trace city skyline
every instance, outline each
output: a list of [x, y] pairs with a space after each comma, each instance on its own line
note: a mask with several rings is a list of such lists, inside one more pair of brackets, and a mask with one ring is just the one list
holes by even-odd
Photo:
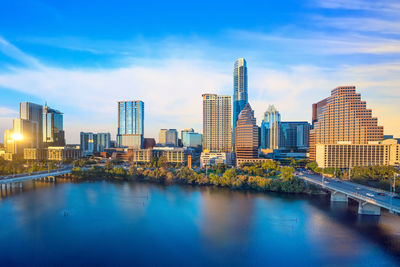
[[[199, 24], [192, 16], [189, 24], [177, 19], [166, 20], [163, 12], [167, 7], [144, 11], [153, 12], [159, 21], [136, 28], [131, 26], [145, 17], [127, 3], [112, 7], [118, 12], [135, 14], [125, 21], [113, 16], [111, 22], [96, 17], [82, 20], [83, 10], [75, 10], [66, 4], [62, 7], [55, 3], [43, 1], [44, 8], [36, 8], [34, 14], [30, 10], [36, 6], [30, 2], [25, 6], [12, 3], [2, 3], [0, 25], [6, 25], [0, 32], [0, 140], [5, 130], [12, 127], [12, 118], [17, 117], [19, 102], [31, 102], [43, 105], [47, 100], [56, 109], [64, 112], [66, 138], [68, 143], [78, 143], [80, 131], [110, 132], [114, 140], [116, 133], [116, 101], [142, 99], [146, 104], [146, 118], [145, 137], [157, 137], [159, 129], [170, 127], [181, 129], [191, 127], [202, 133], [201, 94], [205, 92], [221, 95], [232, 95], [232, 64], [239, 57], [247, 58], [248, 66], [250, 99], [259, 125], [268, 104], [274, 104], [283, 116], [282, 120], [299, 121], [311, 121], [310, 105], [327, 96], [326, 92], [338, 86], [356, 86], [385, 130], [385, 134], [400, 136], [400, 131], [397, 123], [400, 107], [396, 104], [399, 100], [400, 71], [399, 28], [399, 9], [395, 1], [379, 2], [330, 0], [326, 1], [307, 1], [302, 4], [274, 3], [269, 5], [252, 3], [240, 7], [244, 17], [239, 21], [232, 20], [229, 15], [238, 11], [236, 5], [215, 7], [216, 13], [206, 10], [195, 14], [209, 15], [210, 22]], [[10, 24], [11, 16], [21, 9], [31, 19], [23, 20]], [[173, 12], [181, 14], [194, 15], [189, 4]], [[93, 14], [108, 11], [105, 5], [100, 4], [94, 8]]]

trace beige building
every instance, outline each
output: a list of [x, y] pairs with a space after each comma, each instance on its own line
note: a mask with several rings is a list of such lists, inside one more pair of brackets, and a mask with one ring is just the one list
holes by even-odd
[[186, 149], [180, 148], [158, 148], [154, 149], [138, 149], [132, 150], [132, 161], [135, 162], [143, 162], [141, 163], [150, 162], [153, 158], [157, 158], [162, 156], [166, 158], [168, 163], [184, 163], [188, 161], [188, 156], [191, 155], [191, 151]]
[[68, 159], [79, 159], [81, 156], [81, 150], [79, 149], [67, 147], [48, 147], [48, 160], [61, 161]]
[[231, 96], [223, 95], [219, 96], [215, 94], [203, 94], [203, 150], [207, 151], [218, 152], [232, 152], [232, 101]]
[[178, 133], [176, 129], [161, 129], [159, 133], [159, 143], [165, 145], [179, 146], [178, 145]]
[[372, 116], [372, 109], [367, 109], [366, 102], [361, 100], [361, 95], [357, 93], [355, 86], [345, 86], [336, 88], [331, 91], [331, 96], [313, 105], [313, 128], [310, 133], [310, 159], [318, 162], [320, 167], [330, 167], [334, 166], [342, 168], [359, 165], [367, 166], [372, 165], [387, 165], [388, 159], [385, 158], [384, 149], [381, 144], [370, 142], [375, 142], [383, 140], [383, 127], [378, 125], [378, 119]]
[[234, 158], [233, 153], [219, 152], [203, 152], [201, 153], [200, 162], [200, 167], [202, 168], [216, 164], [226, 164], [230, 166], [234, 165], [233, 158]]
[[47, 160], [48, 158], [48, 150], [43, 148], [25, 148], [24, 151], [24, 159], [27, 160]]
[[395, 165], [400, 164], [400, 145], [397, 140], [393, 139], [383, 140], [384, 141], [371, 142], [368, 144], [352, 144], [343, 142], [336, 144], [316, 144], [316, 154], [317, 156], [316, 161], [319, 167], [324, 168], [351, 168], [357, 166], [391, 165]]

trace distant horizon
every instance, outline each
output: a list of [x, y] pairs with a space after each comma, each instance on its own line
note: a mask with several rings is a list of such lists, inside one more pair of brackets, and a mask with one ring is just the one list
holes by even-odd
[[384, 130], [384, 134], [400, 138], [400, 89], [400, 8], [395, 0], [380, 1], [308, 0], [301, 3], [293, 0], [280, 3], [234, 2], [228, 4], [206, 1], [201, 5], [176, 1], [149, 6], [145, 3], [135, 3], [123, 0], [112, 6], [103, 1], [96, 4], [75, 2], [58, 3], [47, 0], [39, 2], [27, 1], [0, 3], [0, 122], [0, 142], [3, 142], [4, 129], [12, 128], [12, 119], [18, 117], [18, 103], [27, 101], [43, 105], [46, 101], [49, 106], [64, 113], [64, 126], [67, 144], [79, 143], [79, 132], [110, 132], [114, 141], [117, 128], [117, 101], [141, 100], [145, 103], [144, 137], [158, 139], [158, 131], [163, 128], [194, 128], [196, 132], [202, 132], [202, 94], [209, 93], [233, 95], [233, 72], [235, 60], [242, 57], [247, 60], [249, 100], [259, 125], [269, 104], [275, 105], [282, 117], [282, 121], [311, 121], [311, 105], [329, 96], [331, 90], [339, 86], [354, 85]]

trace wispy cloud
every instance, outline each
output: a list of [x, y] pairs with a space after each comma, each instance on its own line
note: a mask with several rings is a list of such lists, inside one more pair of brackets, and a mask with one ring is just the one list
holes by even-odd
[[400, 12], [400, 3], [396, 0], [382, 0], [378, 1], [362, 0], [317, 0], [316, 2], [320, 7], [334, 9], [360, 10], [372, 11], [377, 12], [386, 12], [393, 13]]
[[41, 65], [37, 59], [23, 52], [19, 49], [0, 36], [0, 52], [7, 56], [16, 60], [26, 65], [26, 66], [35, 67], [41, 67]]

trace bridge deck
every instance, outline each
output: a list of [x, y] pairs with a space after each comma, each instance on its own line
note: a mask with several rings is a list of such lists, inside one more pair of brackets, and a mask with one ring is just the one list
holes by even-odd
[[72, 172], [72, 169], [59, 169], [57, 170], [53, 170], [49, 172], [39, 172], [28, 174], [24, 174], [26, 175], [21, 174], [15, 177], [8, 177], [10, 176], [2, 177], [0, 179], [0, 185], [3, 184], [7, 184], [11, 183], [22, 182], [36, 179], [48, 177], [53, 176], [57, 176], [67, 174]]
[[314, 184], [316, 184], [331, 191], [336, 191], [345, 194], [350, 198], [355, 200], [362, 201], [393, 211], [400, 214], [400, 199], [392, 198], [389, 193], [382, 193], [385, 195], [380, 195], [383, 191], [379, 189], [375, 189], [370, 187], [357, 184], [347, 181], [343, 181], [336, 179], [324, 177], [324, 182], [322, 182], [322, 178], [320, 175], [308, 174], [297, 174], [298, 177]]

